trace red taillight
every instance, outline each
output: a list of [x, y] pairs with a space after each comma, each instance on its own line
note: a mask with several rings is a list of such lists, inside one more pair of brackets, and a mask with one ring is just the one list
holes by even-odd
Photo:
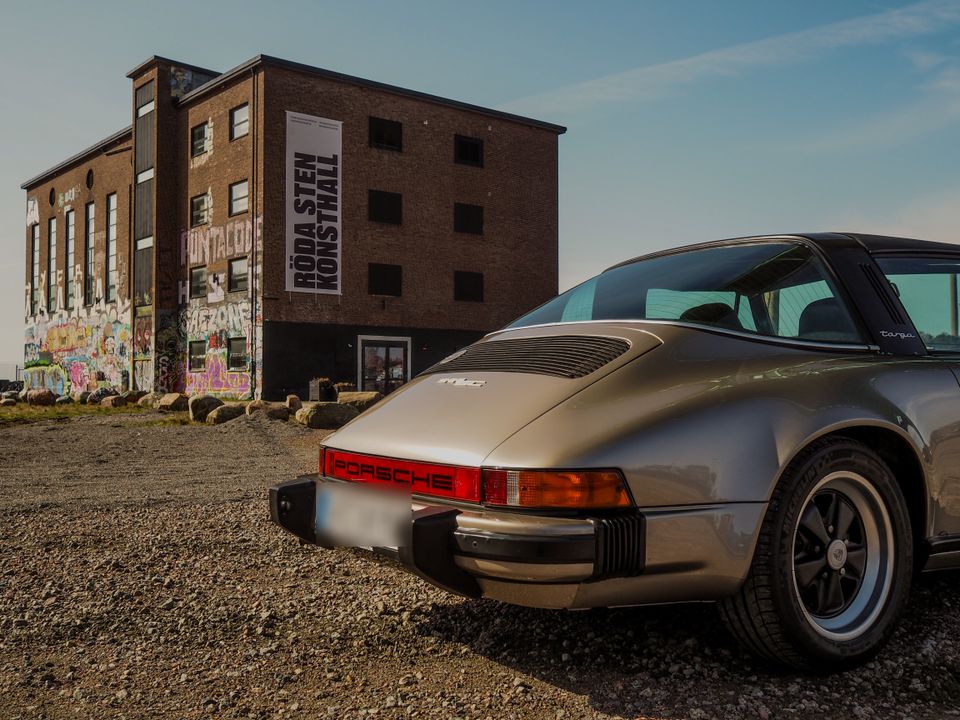
[[324, 475], [339, 479], [382, 485], [415, 493], [471, 502], [480, 502], [480, 469], [394, 459], [343, 452], [327, 448], [323, 455]]
[[623, 478], [618, 471], [543, 471], [484, 469], [482, 473], [483, 497], [484, 504], [514, 507], [591, 509], [630, 507], [632, 503]]

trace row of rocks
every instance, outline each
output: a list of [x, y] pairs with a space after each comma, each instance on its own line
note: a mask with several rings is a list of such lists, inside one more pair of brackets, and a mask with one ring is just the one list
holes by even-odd
[[146, 393], [139, 391], [126, 391], [121, 393], [112, 388], [103, 387], [91, 392], [85, 391], [59, 396], [49, 389], [45, 388], [32, 388], [19, 391], [8, 391], [0, 395], [0, 406], [8, 407], [23, 402], [33, 406], [46, 406], [78, 404], [101, 405], [111, 407], [118, 407], [135, 402]]

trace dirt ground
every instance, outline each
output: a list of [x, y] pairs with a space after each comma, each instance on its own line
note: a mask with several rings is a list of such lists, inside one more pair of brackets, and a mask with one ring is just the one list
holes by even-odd
[[524, 609], [456, 598], [362, 552], [326, 551], [305, 547], [269, 523], [265, 489], [273, 482], [314, 470], [321, 433], [291, 423], [245, 418], [217, 427], [161, 424], [157, 413], [83, 417], [0, 428], [0, 718], [198, 718], [213, 717], [448, 718], [940, 718], [960, 715], [960, 575], [921, 578], [899, 632], [879, 658], [860, 670], [823, 678], [783, 673], [755, 661], [733, 643], [710, 605], [573, 613]]

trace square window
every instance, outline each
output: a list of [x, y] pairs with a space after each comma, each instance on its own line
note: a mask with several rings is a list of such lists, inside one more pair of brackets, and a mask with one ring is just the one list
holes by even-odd
[[373, 117], [369, 117], [369, 143], [370, 147], [392, 150], [402, 152], [402, 123], [395, 121]]
[[402, 293], [402, 267], [398, 265], [370, 263], [368, 267], [368, 292], [372, 295], [386, 295], [399, 297]]
[[207, 288], [206, 267], [195, 267], [190, 270], [190, 298], [204, 298], [207, 294]]
[[481, 206], [459, 203], [454, 203], [454, 230], [458, 232], [483, 235], [483, 212], [484, 208]]
[[247, 135], [249, 131], [249, 108], [248, 104], [244, 104], [235, 108], [230, 111], [230, 139], [231, 141]]
[[191, 341], [189, 344], [189, 371], [201, 371], [205, 369], [206, 357], [206, 351], [207, 343], [204, 341]]
[[191, 198], [191, 227], [196, 227], [206, 225], [209, 221], [209, 198], [207, 194], [203, 194]]
[[402, 194], [376, 190], [368, 190], [368, 219], [372, 221], [393, 224], [402, 224]]
[[229, 186], [229, 196], [230, 214], [231, 216], [246, 212], [248, 209], [248, 180], [243, 180]]
[[191, 157], [195, 157], [203, 154], [208, 151], [207, 143], [208, 131], [208, 123], [204, 122], [191, 129]]
[[246, 346], [246, 337], [241, 337], [237, 338], [228, 338], [228, 370], [237, 371], [243, 371], [248, 369]]
[[247, 257], [232, 259], [228, 266], [228, 292], [245, 292], [248, 288], [248, 261]]
[[462, 301], [483, 302], [483, 273], [460, 271], [455, 271], [454, 276], [454, 299], [458, 301]]
[[482, 139], [456, 135], [455, 138], [455, 146], [454, 159], [456, 163], [470, 165], [478, 167], [483, 167], [484, 163], [484, 144]]

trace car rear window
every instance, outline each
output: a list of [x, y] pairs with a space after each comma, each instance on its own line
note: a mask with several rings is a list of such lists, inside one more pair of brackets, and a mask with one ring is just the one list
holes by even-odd
[[604, 320], [657, 320], [712, 327], [776, 337], [822, 342], [864, 343], [847, 306], [835, 288], [825, 266], [808, 246], [791, 242], [762, 242], [707, 247], [648, 258], [617, 266], [564, 293], [510, 324], [511, 328], [541, 324]]

